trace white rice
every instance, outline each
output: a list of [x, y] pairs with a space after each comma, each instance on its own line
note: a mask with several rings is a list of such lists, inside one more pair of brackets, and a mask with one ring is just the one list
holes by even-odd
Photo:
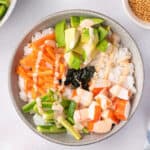
[[[119, 83], [120, 76], [122, 76], [122, 73], [124, 69], [126, 66], [122, 65], [121, 62], [123, 61], [130, 60], [132, 55], [131, 56], [131, 52], [128, 49], [128, 48], [121, 47], [119, 48], [116, 47], [116, 51], [114, 56], [112, 60], [113, 65], [109, 73], [108, 80], [110, 80], [112, 83], [117, 84]], [[105, 75], [105, 72], [107, 64], [110, 60], [110, 56], [111, 48], [112, 45], [110, 45], [108, 50], [104, 53], [102, 53], [98, 54], [95, 58], [90, 64], [95, 66], [97, 71], [97, 75], [99, 79], [104, 79]], [[123, 83], [123, 87], [127, 88], [128, 89], [133, 93], [137, 92], [136, 91], [135, 85], [134, 72], [134, 66], [132, 62], [130, 63], [128, 63], [129, 70], [128, 74], [125, 78], [124, 82]], [[101, 62], [102, 58], [104, 60]]]

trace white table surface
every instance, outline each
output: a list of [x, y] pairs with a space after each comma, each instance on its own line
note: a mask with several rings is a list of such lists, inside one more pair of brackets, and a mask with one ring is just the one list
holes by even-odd
[[[150, 74], [150, 31], [142, 29], [130, 21], [128, 17], [124, 13], [122, 5], [121, 0], [18, 0], [17, 5], [13, 13], [8, 21], [0, 30], [0, 121], [0, 150], [48, 150], [52, 149], [59, 150], [64, 149], [68, 150], [73, 149], [92, 150], [90, 149], [97, 150], [143, 150], [143, 148], [146, 132], [146, 127], [148, 118], [150, 118], [150, 100], [149, 96], [150, 90], [150, 81], [148, 77]], [[121, 130], [120, 132], [108, 139], [102, 142], [90, 145], [79, 147], [70, 147], [58, 145], [47, 141], [43, 139], [31, 131], [21, 120], [18, 116], [14, 109], [9, 95], [8, 88], [8, 73], [10, 60], [15, 50], [15, 48], [23, 36], [38, 20], [47, 15], [61, 10], [67, 9], [71, 9], [74, 8], [89, 9], [103, 13], [113, 18], [119, 22], [130, 32], [133, 37], [137, 42], [140, 48], [144, 62], [145, 68], [145, 83], [143, 95], [141, 103], [138, 109], [133, 117], [126, 127]]]

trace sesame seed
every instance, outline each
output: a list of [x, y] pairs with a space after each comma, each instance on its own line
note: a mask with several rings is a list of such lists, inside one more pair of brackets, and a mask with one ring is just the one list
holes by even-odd
[[150, 22], [150, 0], [129, 0], [129, 4], [132, 10], [137, 17], [146, 22]]

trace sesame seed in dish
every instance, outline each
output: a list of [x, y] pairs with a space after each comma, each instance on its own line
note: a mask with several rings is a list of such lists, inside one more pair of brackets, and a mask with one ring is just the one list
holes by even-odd
[[133, 12], [137, 17], [146, 22], [150, 22], [150, 0], [129, 0], [129, 4]]

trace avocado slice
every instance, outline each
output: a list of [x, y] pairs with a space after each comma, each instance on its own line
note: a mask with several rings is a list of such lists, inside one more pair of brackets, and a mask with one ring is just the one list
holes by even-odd
[[[85, 25], [83, 26], [87, 27], [86, 26], [90, 27], [88, 26], [92, 26], [103, 23], [104, 21], [104, 19], [100, 18], [85, 18], [81, 20], [80, 21], [80, 26], [82, 23], [82, 27], [84, 23]], [[86, 22], [86, 23], [85, 24], [85, 22]]]
[[110, 27], [105, 28], [101, 26], [100, 25], [98, 29], [99, 33], [99, 37], [100, 41], [101, 41], [106, 38], [106, 37], [108, 34], [110, 30]]
[[[98, 44], [99, 40], [98, 30], [93, 28], [89, 28], [88, 31], [89, 29], [88, 33], [89, 31], [89, 38], [88, 42], [86, 41], [84, 42], [82, 39], [83, 44], [82, 48], [83, 48], [85, 52], [85, 57], [86, 55], [85, 60], [84, 64], [88, 64], [91, 59], [92, 59], [92, 55], [96, 54], [95, 53], [94, 51], [96, 50], [96, 45]], [[88, 37], [87, 39], [85, 38], [87, 41]]]
[[80, 43], [78, 46], [73, 49], [73, 52], [78, 53], [76, 54], [80, 55], [81, 58], [84, 62], [86, 58], [86, 54], [85, 51], [82, 47]]
[[7, 9], [4, 5], [0, 5], [0, 20], [5, 14]]
[[10, 4], [10, 0], [0, 0], [0, 5], [4, 5], [7, 9], [8, 8]]
[[77, 44], [79, 40], [80, 35], [79, 31], [75, 28], [69, 28], [65, 30], [65, 38], [66, 48], [66, 52], [68, 52], [74, 48]]
[[92, 18], [90, 19], [94, 22], [94, 26], [96, 24], [100, 24], [104, 22], [104, 19], [100, 18]]
[[65, 45], [65, 32], [66, 24], [66, 20], [61, 20], [63, 21], [58, 22], [55, 27], [55, 33], [57, 45], [59, 47], [64, 47]]
[[107, 49], [109, 45], [109, 42], [108, 41], [104, 39], [105, 40], [99, 41], [101, 42], [97, 45], [97, 49], [102, 52], [105, 52]]
[[88, 28], [83, 28], [81, 35], [81, 43], [87, 43], [89, 40], [90, 39], [89, 30]]
[[80, 57], [79, 55], [74, 52], [70, 52], [65, 54], [65, 59], [70, 68], [77, 69], [79, 69], [81, 65], [83, 62], [83, 61]]
[[75, 28], [79, 26], [80, 22], [80, 17], [78, 16], [72, 16], [70, 19], [71, 27], [75, 27]]

